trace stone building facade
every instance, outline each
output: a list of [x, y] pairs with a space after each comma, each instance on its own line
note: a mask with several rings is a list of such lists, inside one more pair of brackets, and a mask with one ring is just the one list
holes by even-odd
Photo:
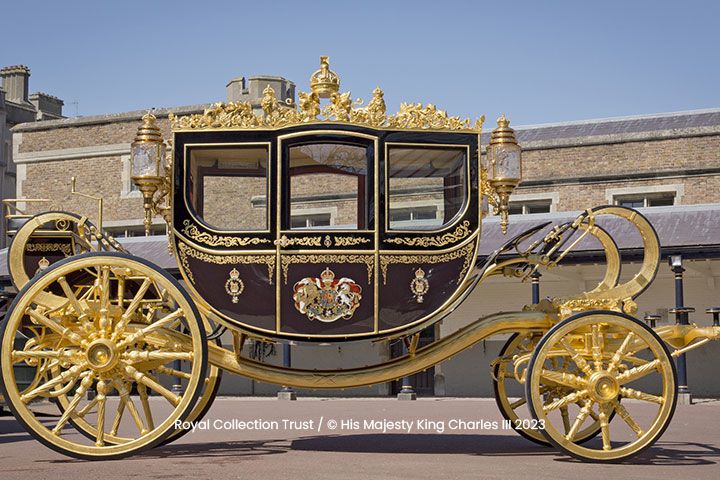
[[[523, 150], [523, 182], [511, 199], [511, 229], [531, 226], [543, 220], [566, 221], [585, 208], [605, 204], [621, 204], [639, 208], [657, 222], [665, 255], [678, 252], [686, 256], [686, 303], [701, 311], [720, 302], [720, 109], [520, 127], [516, 128]], [[14, 162], [17, 169], [17, 198], [51, 198], [56, 207], [97, 218], [94, 201], [70, 194], [70, 177], [76, 176], [78, 191], [105, 197], [104, 227], [119, 237], [142, 233], [142, 199], [130, 180], [130, 146], [144, 111], [20, 124], [13, 129]], [[487, 367], [507, 338], [487, 341], [433, 368], [429, 395], [493, 395]], [[530, 301], [530, 287], [513, 279], [497, 278], [477, 290], [458, 310], [427, 334], [437, 338], [483, 315], [502, 310], [518, 309]], [[352, 343], [339, 346], [297, 345], [293, 350], [293, 361], [297, 366], [318, 368], [372, 363], [391, 355], [391, 346], [381, 342], [370, 347]], [[321, 192], [311, 183], [294, 185], [304, 196], [298, 203], [297, 221], [346, 222], [353, 203], [341, 195], [353, 189], [353, 180], [337, 183], [336, 198], [319, 198]], [[263, 193], [243, 192], [231, 182], [207, 183], [215, 199], [209, 197], [208, 216], [232, 223], [266, 202]], [[565, 295], [591, 287], [602, 275], [597, 259], [575, 260], [543, 276], [542, 295]], [[250, 101], [257, 109], [263, 88], [271, 81], [279, 96], [293, 102], [294, 84], [280, 77], [242, 77], [228, 83], [228, 101]], [[689, 354], [690, 388], [701, 395], [720, 396], [720, 383], [706, 368], [720, 359], [720, 348], [716, 345]], [[661, 313], [664, 322], [672, 322], [672, 273], [662, 264], [656, 282], [639, 300], [640, 313]], [[437, 208], [437, 197], [417, 192], [406, 197], [397, 218], [443, 215]], [[278, 388], [238, 378], [226, 378], [221, 391], [231, 394], [273, 394]], [[212, 208], [234, 191], [249, 210], [236, 218], [225, 218]], [[496, 217], [485, 219], [481, 254], [488, 254], [503, 240]], [[207, 104], [156, 111], [165, 138], [171, 138], [167, 116], [170, 111], [182, 115], [201, 111]], [[342, 395], [387, 394], [393, 390], [389, 384], [336, 393]], [[173, 268], [173, 258], [157, 258], [158, 264]], [[335, 219], [323, 215], [332, 208], [341, 213]], [[135, 247], [145, 240], [128, 238], [128, 246]], [[626, 263], [630, 272], [636, 260], [631, 254]], [[164, 224], [157, 223], [153, 233], [164, 233]], [[157, 237], [158, 252], [164, 248], [164, 237]], [[692, 321], [709, 323], [701, 312]], [[251, 218], [261, 226], [262, 215]], [[280, 363], [279, 355], [267, 360]], [[29, 204], [28, 209], [48, 209]]]
[[[15, 197], [16, 189], [16, 171], [13, 159], [13, 140], [11, 130], [15, 125], [62, 118], [63, 101], [56, 97], [40, 92], [29, 94], [29, 78], [31, 73], [29, 68], [23, 65], [17, 65], [0, 68], [0, 76], [2, 83], [0, 90], [0, 198], [5, 199]], [[5, 246], [5, 234], [3, 225], [0, 229], [0, 247]]]

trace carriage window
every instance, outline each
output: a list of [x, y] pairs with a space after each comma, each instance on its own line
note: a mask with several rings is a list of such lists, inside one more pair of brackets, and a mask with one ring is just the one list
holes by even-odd
[[313, 143], [292, 146], [289, 150], [290, 188], [290, 229], [319, 229], [324, 230], [367, 229], [366, 205], [367, 149], [359, 146], [335, 143]]
[[190, 202], [197, 215], [211, 226], [220, 229], [250, 231], [264, 230], [268, 229], [267, 198], [267, 173], [268, 151], [266, 147], [258, 146], [234, 147], [195, 147], [190, 150], [190, 166], [189, 191]]
[[390, 229], [399, 230], [432, 230], [450, 224], [461, 211], [467, 195], [466, 149], [457, 148], [422, 148], [390, 147], [388, 157], [388, 185], [389, 191], [388, 224]]

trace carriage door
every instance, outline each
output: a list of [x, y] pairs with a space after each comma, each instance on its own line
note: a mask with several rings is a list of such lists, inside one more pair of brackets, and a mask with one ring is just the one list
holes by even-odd
[[281, 164], [278, 182], [277, 223], [280, 227], [275, 242], [278, 254], [277, 291], [278, 331], [282, 334], [315, 337], [343, 337], [372, 334], [377, 330], [376, 297], [376, 241], [375, 209], [377, 193], [374, 180], [376, 167], [376, 141], [374, 137], [357, 134], [335, 134], [301, 133], [280, 137], [278, 143]]

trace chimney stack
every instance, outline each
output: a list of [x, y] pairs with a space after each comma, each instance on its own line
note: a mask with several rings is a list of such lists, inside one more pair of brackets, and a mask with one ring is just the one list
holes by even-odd
[[6, 93], [6, 100], [12, 102], [30, 104], [29, 99], [29, 82], [30, 70], [27, 66], [21, 65], [3, 67], [0, 71], [0, 75], [2, 78], [2, 87]]

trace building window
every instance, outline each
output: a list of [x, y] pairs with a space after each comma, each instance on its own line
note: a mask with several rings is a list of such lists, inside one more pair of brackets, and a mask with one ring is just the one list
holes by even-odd
[[641, 208], [661, 206], [671, 206], [675, 204], [676, 198], [675, 192], [654, 192], [652, 193], [638, 194], [616, 195], [614, 197], [614, 204], [617, 205], [632, 208]]
[[[143, 225], [129, 225], [127, 226], [122, 226], [104, 227], [104, 231], [116, 238], [140, 237], [145, 236], [145, 230]], [[166, 235], [166, 225], [152, 225], [150, 231], [150, 236], [161, 235]]]
[[389, 218], [390, 224], [399, 229], [411, 227], [418, 228], [429, 228], [437, 225], [438, 221], [442, 219], [439, 214], [440, 210], [437, 205], [419, 205], [417, 206], [402, 207], [396, 208], [391, 208], [389, 212]]
[[509, 215], [545, 213], [550, 213], [552, 208], [552, 199], [543, 199], [541, 200], [511, 201], [509, 204]]
[[316, 214], [295, 214], [291, 216], [291, 229], [308, 229], [329, 226], [331, 225], [332, 218], [331, 213], [320, 213]]

